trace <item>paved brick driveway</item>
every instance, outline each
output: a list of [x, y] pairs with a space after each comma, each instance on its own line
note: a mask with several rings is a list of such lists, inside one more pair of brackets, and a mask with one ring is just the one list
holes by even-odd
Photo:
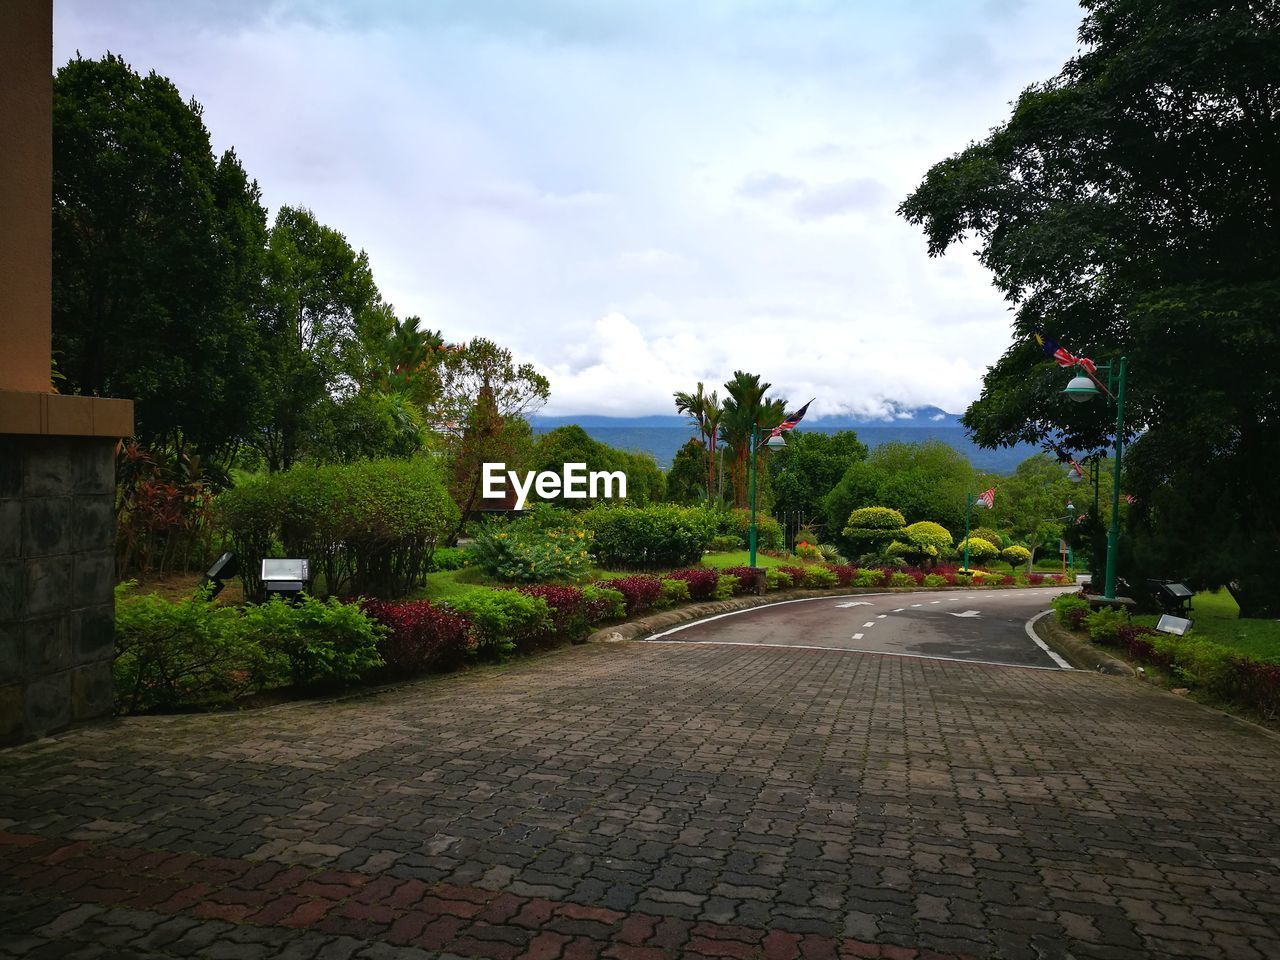
[[1280, 957], [1280, 740], [1128, 681], [1089, 675], [816, 651], [632, 644], [575, 648], [507, 668], [430, 681], [339, 703], [293, 706], [249, 714], [117, 721], [0, 755], [0, 954], [55, 957], [363, 957], [447, 955], [500, 958], [827, 957]]

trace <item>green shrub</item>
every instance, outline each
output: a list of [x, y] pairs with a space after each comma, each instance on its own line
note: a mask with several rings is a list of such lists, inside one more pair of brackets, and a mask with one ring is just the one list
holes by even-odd
[[593, 551], [601, 566], [618, 569], [672, 568], [697, 562], [715, 534], [710, 511], [704, 508], [655, 505], [645, 507], [615, 506], [596, 506], [579, 514], [581, 522], [594, 533]]
[[1218, 697], [1231, 698], [1239, 693], [1237, 662], [1242, 658], [1230, 648], [1190, 635], [1179, 637], [1159, 635], [1151, 638], [1151, 643], [1157, 652], [1168, 656], [1172, 661], [1173, 672], [1187, 685], [1203, 689]]
[[956, 552], [963, 557], [967, 545], [969, 562], [974, 563], [984, 563], [995, 559], [999, 554], [998, 548], [988, 540], [971, 535], [966, 542], [962, 540], [956, 547]]
[[[756, 523], [758, 549], [780, 550], [785, 545], [785, 532], [780, 522], [773, 516], [757, 511]], [[714, 514], [719, 534], [735, 534], [743, 544], [747, 543], [750, 525], [750, 511], [743, 508], [736, 508], [730, 511], [718, 511]]]
[[136, 584], [130, 581], [115, 588], [115, 659], [112, 665], [118, 711], [130, 713], [155, 709], [171, 709], [182, 705], [224, 702], [251, 691], [262, 681], [266, 666], [262, 652], [237, 629], [237, 611], [232, 607], [220, 607], [200, 598], [171, 602], [155, 594], [135, 595], [130, 592]]
[[717, 534], [710, 539], [707, 549], [714, 552], [729, 552], [739, 550], [745, 547], [745, 543], [741, 537], [735, 534]]
[[923, 587], [933, 588], [942, 587], [947, 585], [947, 578], [940, 574], [929, 573], [925, 575], [923, 582]]
[[363, 612], [358, 604], [343, 603], [335, 598], [324, 601], [304, 595], [295, 605], [276, 597], [264, 604], [247, 606], [241, 612], [238, 627], [243, 637], [263, 651], [268, 665], [268, 675], [286, 673], [294, 685], [302, 687], [352, 682], [371, 669], [382, 665], [377, 643], [385, 630]]
[[456, 547], [441, 547], [434, 550], [429, 566], [429, 571], [449, 571], [461, 569], [467, 565], [469, 559], [467, 549]]
[[540, 635], [550, 630], [552, 625], [548, 604], [540, 597], [529, 596], [518, 591], [505, 589], [475, 591], [447, 600], [447, 606], [470, 621], [473, 630], [474, 652], [505, 655], [523, 645], [528, 645]]
[[793, 584], [793, 578], [788, 572], [775, 568], [767, 568], [765, 576], [766, 588], [770, 590], [777, 590], [790, 588]]
[[967, 574], [961, 571], [957, 571], [954, 575], [954, 584], [957, 586], [973, 586], [975, 578], [972, 572]]
[[1079, 595], [1064, 594], [1054, 598], [1051, 602], [1051, 606], [1059, 623], [1071, 629], [1080, 629], [1084, 620], [1090, 613], [1092, 608], [1088, 602]]
[[817, 547], [823, 561], [830, 564], [841, 566], [846, 565], [848, 561], [840, 552], [838, 548], [832, 544], [821, 544]]
[[529, 515], [508, 523], [498, 522], [484, 524], [476, 533], [468, 550], [469, 562], [500, 580], [510, 583], [545, 583], [551, 581], [578, 581], [584, 579], [591, 570], [591, 532], [578, 524], [574, 515], [544, 504], [534, 508]]
[[880, 587], [885, 585], [886, 579], [885, 573], [879, 570], [873, 569], [861, 569], [853, 579], [852, 585], [856, 587]]
[[1091, 641], [1107, 644], [1114, 644], [1118, 642], [1120, 635], [1120, 630], [1128, 624], [1128, 615], [1123, 609], [1103, 607], [1086, 616], [1083, 622]]
[[592, 623], [623, 619], [626, 615], [626, 605], [625, 596], [619, 590], [593, 585], [587, 585], [582, 588], [584, 600], [592, 607], [594, 614], [592, 618]]
[[1004, 548], [1000, 553], [1000, 558], [1010, 566], [1011, 570], [1029, 564], [1032, 556], [1030, 550], [1020, 545], [1015, 544]]
[[432, 459], [366, 461], [344, 465], [300, 466], [284, 472], [252, 479], [222, 493], [215, 501], [216, 513], [241, 561], [240, 570], [246, 597], [261, 597], [260, 558], [283, 555], [308, 558], [319, 577], [316, 589], [335, 595], [401, 596], [420, 583], [429, 567], [436, 544], [456, 526], [460, 514], [448, 494], [439, 466]]
[[711, 599], [720, 600], [728, 599], [732, 597], [738, 586], [739, 582], [737, 576], [727, 575], [718, 575], [717, 580], [716, 587]]
[[1006, 536], [993, 528], [983, 526], [979, 526], [970, 530], [970, 538], [984, 539], [991, 544], [999, 551], [1008, 541]]
[[804, 571], [803, 587], [814, 589], [824, 589], [834, 587], [838, 584], [838, 575], [834, 572], [823, 567], [815, 566], [805, 566]]
[[654, 607], [666, 608], [682, 602], [688, 602], [690, 597], [688, 584], [682, 580], [663, 579], [661, 583], [661, 590], [658, 600], [654, 602]]
[[906, 547], [905, 555], [909, 562], [916, 565], [932, 563], [950, 551], [953, 541], [953, 535], [940, 524], [929, 521], [919, 521], [905, 527], [902, 532]]
[[889, 574], [888, 586], [897, 588], [906, 587], [913, 587], [917, 586], [916, 579], [909, 574], [902, 572], [893, 572]]

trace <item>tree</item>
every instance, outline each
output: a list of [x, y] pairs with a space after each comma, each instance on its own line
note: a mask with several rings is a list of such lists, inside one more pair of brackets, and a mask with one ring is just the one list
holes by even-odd
[[[587, 471], [621, 471], [627, 476], [627, 500], [638, 505], [662, 501], [667, 482], [651, 454], [616, 449], [590, 437], [583, 428], [575, 424], [558, 427], [538, 437], [530, 459], [529, 470], [560, 472], [566, 463], [584, 463]], [[568, 508], [585, 508], [595, 503], [590, 498], [569, 500], [557, 495], [552, 502]]]
[[334, 394], [354, 387], [360, 323], [369, 321], [369, 313], [383, 320], [382, 305], [365, 252], [356, 253], [341, 233], [318, 222], [309, 210], [287, 206], [280, 208], [268, 237], [266, 303], [262, 316], [261, 342], [266, 360], [266, 392], [259, 445], [270, 471], [284, 470], [296, 463], [304, 452], [304, 440], [309, 432], [325, 432], [314, 420], [330, 411], [324, 402]]
[[1006, 538], [1002, 533], [992, 528], [984, 526], [979, 526], [970, 529], [969, 534], [970, 538], [979, 538], [987, 541], [994, 545], [997, 549], [1001, 549], [1005, 542]]
[[516, 364], [509, 350], [483, 338], [478, 338], [443, 354], [440, 366], [440, 396], [434, 408], [428, 411], [428, 421], [442, 432], [443, 446], [451, 465], [451, 494], [462, 509], [463, 523], [481, 494], [482, 465], [486, 462], [504, 462], [509, 469], [520, 469], [531, 453], [531, 432], [526, 418], [545, 403], [549, 395], [549, 381], [530, 364]]
[[1025, 566], [1030, 569], [1032, 558], [1032, 554], [1030, 550], [1023, 546], [1017, 544], [1006, 547], [1000, 551], [1000, 559], [1009, 564], [1011, 572], [1020, 566]]
[[1000, 549], [988, 540], [971, 535], [967, 540], [962, 540], [957, 546], [957, 552], [963, 556], [967, 548], [968, 557], [971, 563], [985, 563], [996, 559], [1000, 553]]
[[1072, 352], [1101, 361], [1125, 353], [1131, 363], [1126, 415], [1133, 444], [1124, 483], [1138, 501], [1125, 554], [1136, 566], [1129, 575], [1185, 575], [1196, 587], [1228, 586], [1246, 615], [1280, 615], [1280, 597], [1269, 581], [1280, 555], [1280, 503], [1274, 495], [1274, 464], [1280, 461], [1280, 372], [1275, 363], [1280, 333], [1280, 119], [1276, 79], [1280, 74], [1280, 17], [1273, 5], [1201, 0], [1088, 0], [1080, 33], [1081, 51], [1052, 79], [1023, 91], [1009, 120], [979, 142], [933, 167], [899, 211], [924, 229], [934, 256], [970, 235], [978, 239], [980, 258], [1016, 310], [1013, 344], [985, 377], [982, 393], [963, 420], [984, 447], [1036, 441], [1059, 453], [1109, 447], [1113, 420], [1107, 403], [1069, 404], [1061, 397], [1062, 375], [1029, 338], [1041, 326]]
[[965, 500], [977, 487], [977, 475], [963, 455], [938, 440], [930, 440], [920, 444], [887, 443], [875, 448], [865, 459], [852, 464], [824, 500], [827, 521], [833, 530], [841, 530], [850, 512], [860, 507], [891, 503], [909, 522], [932, 520], [950, 529], [963, 529], [965, 522]]
[[97, 61], [75, 58], [58, 70], [53, 82], [53, 343], [63, 378], [62, 392], [134, 398], [137, 436], [148, 446], [191, 450], [229, 462], [241, 439], [252, 432], [261, 391], [254, 315], [261, 285], [266, 219], [257, 184], [248, 178], [233, 150], [214, 158], [199, 103], [183, 101], [174, 84], [153, 72], [140, 77], [122, 58], [109, 54]]
[[786, 448], [770, 455], [770, 473], [776, 510], [799, 512], [805, 523], [821, 522], [823, 515], [823, 501], [852, 464], [867, 458], [867, 448], [850, 429], [832, 434], [794, 430], [786, 434]]
[[953, 536], [948, 530], [939, 524], [928, 521], [919, 521], [905, 527], [902, 533], [902, 541], [908, 548], [905, 555], [909, 561], [915, 564], [933, 564], [951, 548], [953, 541]]
[[677, 412], [687, 415], [693, 422], [699, 433], [699, 440], [704, 446], [707, 454], [705, 458], [706, 482], [706, 497], [709, 503], [717, 496], [715, 472], [716, 458], [716, 444], [722, 412], [717, 391], [705, 394], [703, 383], [699, 381], [695, 393], [677, 392], [673, 395]]
[[[759, 375], [735, 371], [732, 379], [725, 384], [726, 397], [723, 404], [720, 419], [719, 434], [728, 451], [734, 507], [748, 507], [749, 460], [753, 430], [770, 430], [781, 422], [785, 414], [785, 400], [766, 396], [772, 384], [761, 381]], [[764, 462], [765, 452], [761, 448], [756, 454], [757, 483], [760, 484], [762, 469], [767, 469]]]
[[707, 485], [709, 473], [707, 449], [703, 441], [691, 437], [676, 453], [671, 467], [666, 476], [666, 484], [667, 496], [672, 502], [689, 505], [698, 503], [707, 498]]
[[905, 519], [899, 511], [884, 507], [864, 507], [852, 511], [842, 529], [841, 534], [852, 547], [854, 551], [875, 552], [883, 548], [893, 541], [902, 539], [905, 535]]

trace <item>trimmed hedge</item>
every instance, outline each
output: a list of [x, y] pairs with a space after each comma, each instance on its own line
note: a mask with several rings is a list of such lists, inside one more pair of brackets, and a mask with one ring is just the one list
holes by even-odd
[[367, 599], [362, 605], [366, 613], [386, 628], [387, 632], [379, 642], [379, 649], [388, 673], [395, 676], [410, 676], [436, 668], [455, 666], [464, 658], [471, 646], [470, 625], [465, 618], [425, 600], [392, 602]]
[[323, 595], [401, 596], [420, 583], [430, 566], [436, 544], [456, 526], [460, 512], [449, 496], [439, 467], [430, 459], [367, 461], [343, 465], [304, 466], [248, 481], [217, 496], [216, 512], [240, 561], [240, 573], [246, 597], [261, 598], [260, 559], [280, 555], [309, 558]]
[[686, 565], [697, 561], [716, 533], [713, 514], [704, 508], [689, 508], [670, 505], [657, 505], [640, 508], [623, 505], [594, 507], [579, 514], [578, 520], [595, 535], [592, 550], [601, 566], [617, 569], [651, 569]]
[[636, 616], [652, 607], [662, 594], [662, 583], [659, 578], [645, 575], [635, 575], [627, 577], [600, 581], [600, 586], [617, 591], [624, 597], [626, 617]]

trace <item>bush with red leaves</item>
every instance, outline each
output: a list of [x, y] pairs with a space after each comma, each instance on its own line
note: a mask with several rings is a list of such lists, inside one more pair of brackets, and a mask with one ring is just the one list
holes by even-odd
[[626, 616], [632, 617], [649, 609], [661, 594], [661, 580], [656, 577], [641, 574], [615, 579], [601, 581], [599, 585], [622, 593], [626, 606]]
[[690, 568], [671, 572], [664, 575], [664, 579], [682, 580], [688, 584], [690, 599], [695, 601], [712, 599], [717, 588], [720, 571], [708, 568]]
[[543, 599], [550, 609], [551, 623], [550, 635], [560, 636], [573, 640], [579, 639], [588, 632], [592, 624], [601, 619], [602, 602], [588, 600], [581, 589], [573, 586], [543, 584], [518, 587], [520, 593]]
[[466, 619], [434, 605], [428, 601], [396, 601], [364, 600], [363, 608], [366, 614], [390, 630], [379, 642], [379, 650], [389, 673], [402, 676], [417, 674], [433, 668], [454, 666], [465, 656], [470, 640], [470, 624]]

